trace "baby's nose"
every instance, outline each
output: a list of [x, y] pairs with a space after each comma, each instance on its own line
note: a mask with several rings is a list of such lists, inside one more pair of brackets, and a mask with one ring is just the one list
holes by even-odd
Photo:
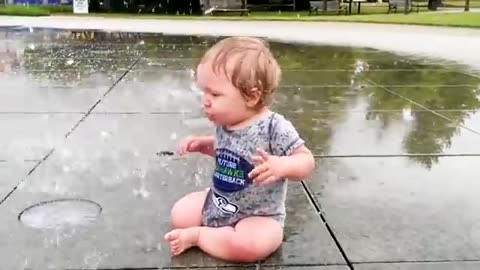
[[202, 100], [203, 107], [207, 108], [211, 106], [211, 104], [210, 100], [206, 97], [204, 96]]

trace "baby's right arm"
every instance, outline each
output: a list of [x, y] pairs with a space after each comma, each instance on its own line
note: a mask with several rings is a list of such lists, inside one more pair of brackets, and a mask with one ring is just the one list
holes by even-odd
[[214, 157], [215, 155], [214, 143], [215, 139], [214, 136], [189, 136], [180, 143], [178, 151], [179, 154], [182, 155], [189, 153], [197, 152]]
[[199, 152], [203, 153], [203, 154], [215, 157], [215, 147], [214, 145], [215, 141], [215, 137], [213, 136], [203, 136], [201, 137], [197, 137], [197, 139], [199, 143]]

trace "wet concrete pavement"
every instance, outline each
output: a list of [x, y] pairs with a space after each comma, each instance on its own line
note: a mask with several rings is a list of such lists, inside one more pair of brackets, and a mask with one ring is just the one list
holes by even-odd
[[[199, 105], [199, 91], [192, 82], [192, 68], [195, 61], [214, 39], [210, 38], [149, 34], [33, 29], [21, 28], [0, 29], [0, 83], [0, 123], [2, 130], [0, 137], [0, 220], [2, 269], [106, 269], [181, 267], [269, 269], [320, 269], [324, 270], [359, 269], [477, 269], [480, 265], [480, 202], [477, 197], [479, 171], [474, 169], [480, 159], [479, 74], [447, 64], [438, 65], [426, 58], [407, 58], [372, 49], [272, 43], [272, 48], [283, 68], [285, 78], [272, 106], [292, 120], [316, 155], [317, 165], [315, 176], [303, 183], [290, 183], [285, 241], [282, 248], [265, 261], [245, 266], [235, 265], [212, 259], [195, 250], [173, 259], [161, 237], [168, 229], [168, 214], [173, 202], [186, 193], [207, 187], [213, 164], [210, 159], [196, 155], [184, 157], [158, 155], [162, 151], [173, 151], [177, 140], [191, 133], [210, 133], [213, 127], [203, 117]], [[90, 200], [102, 206], [99, 217], [82, 214], [72, 207], [68, 221], [79, 226], [62, 226], [44, 210], [29, 220], [43, 229], [29, 227], [19, 221], [19, 213], [37, 203], [66, 198]], [[86, 218], [89, 225], [80, 226]]]
[[245, 35], [267, 37], [279, 41], [311, 43], [335, 46], [367, 47], [396, 53], [406, 56], [432, 57], [426, 61], [450, 65], [458, 64], [480, 72], [480, 56], [477, 51], [480, 46], [480, 29], [453, 27], [435, 27], [425, 26], [360, 23], [325, 22], [242, 21], [206, 20], [170, 20], [139, 18], [141, 19], [106, 18], [98, 16], [89, 16], [85, 17], [73, 16], [24, 17], [0, 16], [0, 26], [15, 26], [38, 27], [75, 30], [80, 29], [152, 33], [160, 33], [168, 35], [212, 36]]

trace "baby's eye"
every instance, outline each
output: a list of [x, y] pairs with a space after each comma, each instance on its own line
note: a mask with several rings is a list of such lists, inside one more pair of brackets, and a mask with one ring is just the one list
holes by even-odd
[[214, 97], [217, 97], [221, 95], [217, 93], [212, 93], [213, 98]]

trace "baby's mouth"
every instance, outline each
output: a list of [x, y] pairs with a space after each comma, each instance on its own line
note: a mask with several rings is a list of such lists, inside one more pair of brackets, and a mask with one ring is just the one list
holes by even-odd
[[206, 117], [211, 120], [214, 119], [213, 114], [205, 112]]

